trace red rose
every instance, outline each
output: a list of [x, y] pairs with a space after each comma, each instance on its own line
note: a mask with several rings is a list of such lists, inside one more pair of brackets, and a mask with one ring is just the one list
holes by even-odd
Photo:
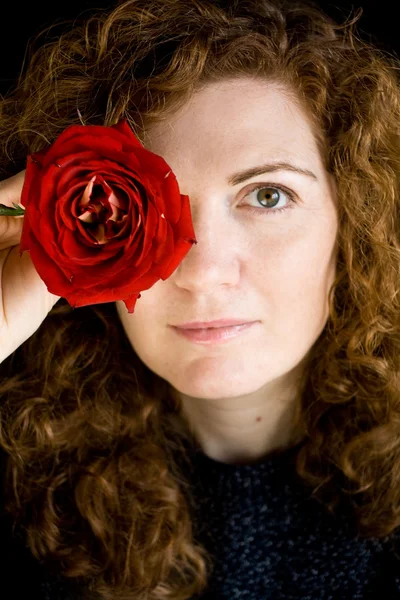
[[196, 241], [191, 216], [189, 199], [187, 195], [181, 195], [175, 175], [162, 157], [145, 149], [136, 138], [125, 120], [111, 127], [74, 125], [67, 128], [50, 147], [28, 157], [25, 180], [20, 201], [25, 210], [20, 252], [29, 251], [36, 270], [50, 292], [64, 298], [74, 307], [123, 300], [129, 312], [133, 312], [141, 291], [151, 288], [159, 279], [168, 279]]

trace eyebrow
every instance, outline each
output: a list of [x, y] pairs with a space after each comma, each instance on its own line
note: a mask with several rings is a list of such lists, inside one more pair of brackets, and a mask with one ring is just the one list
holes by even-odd
[[266, 173], [284, 170], [298, 173], [311, 178], [316, 181], [318, 181], [317, 176], [311, 171], [307, 169], [304, 169], [288, 162], [279, 162], [277, 163], [269, 163], [252, 167], [229, 176], [228, 183], [233, 186], [243, 182], [253, 177]]

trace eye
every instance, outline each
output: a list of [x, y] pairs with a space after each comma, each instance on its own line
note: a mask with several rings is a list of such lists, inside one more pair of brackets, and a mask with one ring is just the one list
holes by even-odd
[[[265, 185], [261, 186], [259, 185], [246, 194], [246, 199], [254, 193], [255, 201], [259, 203], [259, 207], [249, 207], [249, 211], [260, 213], [270, 214], [282, 212], [294, 207], [296, 203], [294, 199], [294, 194], [288, 190], [285, 189], [280, 186], [270, 185]], [[284, 205], [279, 207], [278, 208], [279, 204]]]

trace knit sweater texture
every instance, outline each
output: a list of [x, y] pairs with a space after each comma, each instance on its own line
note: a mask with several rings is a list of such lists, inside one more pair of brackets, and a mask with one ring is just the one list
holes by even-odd
[[[400, 600], [400, 553], [397, 532], [385, 538], [365, 538], [358, 535], [353, 522], [345, 516], [333, 515], [318, 501], [297, 477], [294, 466], [295, 448], [269, 456], [260, 463], [240, 465], [218, 462], [200, 452], [194, 455], [193, 490], [196, 503], [196, 516], [194, 523], [195, 538], [205, 545], [213, 557], [214, 567], [206, 592], [198, 598], [206, 600]], [[24, 600], [32, 597], [42, 600], [80, 600], [79, 588], [38, 564], [11, 531], [8, 520], [3, 514], [1, 522], [3, 589], [10, 592], [1, 595], [2, 600]]]

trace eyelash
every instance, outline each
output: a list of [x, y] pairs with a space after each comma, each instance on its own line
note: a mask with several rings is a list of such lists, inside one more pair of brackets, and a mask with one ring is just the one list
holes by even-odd
[[275, 209], [273, 208], [269, 209], [261, 207], [249, 207], [250, 212], [258, 214], [263, 211], [267, 215], [277, 213], [281, 213], [295, 207], [296, 201], [295, 203], [294, 197], [295, 197], [294, 193], [285, 188], [284, 187], [272, 184], [263, 184], [265, 185], [255, 187], [248, 192], [245, 197], [247, 197], [254, 192], [264, 189], [271, 188], [275, 189], [283, 193], [288, 196], [289, 200], [288, 204], [284, 207]]

